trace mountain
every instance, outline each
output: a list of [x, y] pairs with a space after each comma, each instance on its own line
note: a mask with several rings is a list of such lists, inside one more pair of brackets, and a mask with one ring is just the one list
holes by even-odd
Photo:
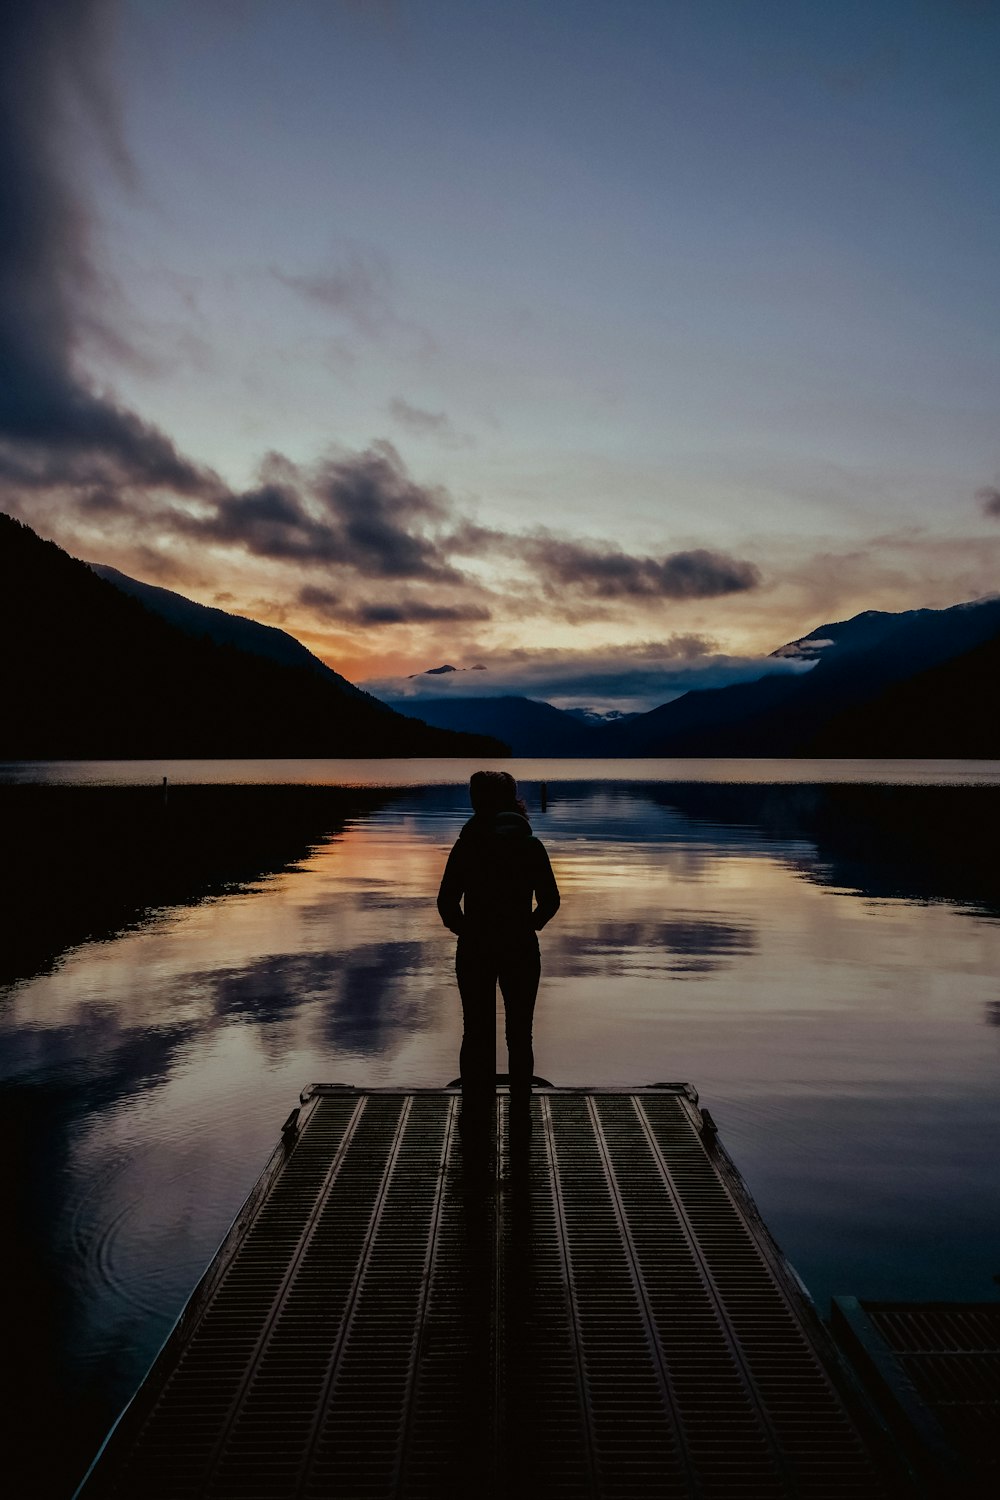
[[[495, 735], [509, 743], [515, 756], [676, 758], [809, 755], [837, 757], [870, 756], [1000, 756], [1000, 738], [990, 693], [1000, 656], [1000, 597], [937, 610], [924, 609], [902, 612], [867, 611], [843, 621], [825, 623], [772, 653], [775, 669], [750, 682], [690, 692], [651, 711], [597, 722], [582, 710], [558, 710], [549, 704], [516, 696], [448, 697], [391, 700], [395, 709], [421, 715], [431, 725]], [[456, 671], [444, 665], [423, 676]], [[788, 670], [788, 662], [802, 663], [802, 671]]]
[[577, 707], [563, 711], [570, 717], [585, 725], [593, 727], [613, 722], [619, 722], [635, 717], [634, 712], [624, 712], [617, 710], [609, 710], [605, 712]]
[[124, 593], [137, 600], [147, 609], [188, 635], [205, 638], [221, 646], [230, 646], [282, 665], [306, 669], [353, 697], [370, 700], [370, 696], [323, 663], [295, 638], [283, 630], [213, 607], [200, 604], [173, 591], [134, 579], [109, 565], [89, 563], [91, 570]]
[[[833, 716], [806, 747], [810, 754], [832, 758], [859, 753], [873, 757], [1000, 758], [1000, 735], [995, 693], [1000, 674], [1000, 637], [994, 637], [966, 652], [893, 685], [877, 697]], [[845, 748], [857, 745], [865, 747], [859, 752]]]
[[[943, 721], [933, 743], [956, 748], [923, 750], [891, 721], [903, 703], [911, 703], [910, 724], [918, 723], [917, 701], [935, 685], [950, 682], [964, 705], [976, 678], [975, 664], [960, 683], [959, 659], [1000, 637], [1000, 597], [937, 610], [925, 609], [893, 614], [870, 610], [843, 622], [826, 624], [773, 653], [776, 660], [791, 658], [814, 662], [805, 673], [771, 673], [753, 682], [689, 693], [646, 714], [595, 730], [594, 755], [676, 757], [823, 754], [848, 755], [1000, 754], [1000, 733], [988, 740], [986, 715], [974, 739], [995, 748], [972, 752], [961, 749]], [[932, 697], [919, 708], [925, 720], [938, 712]], [[965, 712], [970, 731], [976, 715], [971, 702]], [[943, 675], [921, 685], [919, 678], [939, 670]], [[873, 747], [891, 742], [900, 748], [890, 751]], [[932, 743], [925, 725], [919, 744]], [[902, 687], [912, 681], [911, 699]]]
[[419, 715], [425, 722], [443, 729], [460, 729], [496, 737], [509, 744], [513, 755], [527, 757], [563, 757], [584, 756], [596, 753], [591, 750], [593, 726], [580, 721], [572, 712], [560, 710], [547, 703], [516, 696], [474, 697], [449, 697], [386, 700], [394, 710]]
[[289, 662], [171, 622], [12, 518], [0, 515], [0, 698], [0, 759], [103, 758], [438, 756], [496, 756], [507, 747], [494, 739], [451, 733], [399, 715], [312, 661]]

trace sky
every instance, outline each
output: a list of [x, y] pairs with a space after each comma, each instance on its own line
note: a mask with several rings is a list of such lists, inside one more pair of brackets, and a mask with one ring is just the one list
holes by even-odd
[[[38, 0], [0, 10], [0, 506], [79, 556], [287, 629], [341, 673], [383, 692], [522, 691], [567, 706], [643, 709], [693, 688], [752, 677], [775, 647], [859, 610], [950, 606], [1000, 589], [1000, 4], [980, 0], [349, 0]], [[480, 672], [412, 680], [442, 662]]]

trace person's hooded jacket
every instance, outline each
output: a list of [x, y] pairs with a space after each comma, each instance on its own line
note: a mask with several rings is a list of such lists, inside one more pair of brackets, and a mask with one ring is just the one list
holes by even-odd
[[438, 895], [437, 907], [445, 926], [462, 938], [477, 941], [503, 940], [543, 928], [559, 908], [560, 897], [544, 845], [534, 836], [528, 819], [514, 810], [495, 813], [477, 813], [465, 824], [449, 856]]

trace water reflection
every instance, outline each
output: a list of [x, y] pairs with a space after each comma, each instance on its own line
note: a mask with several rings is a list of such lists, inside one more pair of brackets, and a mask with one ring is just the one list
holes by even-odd
[[598, 919], [590, 930], [567, 939], [553, 933], [548, 945], [557, 957], [558, 973], [567, 978], [599, 973], [604, 979], [625, 974], [669, 973], [672, 978], [691, 978], [711, 974], [730, 966], [735, 959], [752, 951], [756, 944], [753, 930], [749, 925], [730, 922], [692, 912], [665, 919], [653, 916], [638, 920]]
[[[392, 1033], [415, 1030], [422, 1024], [423, 1010], [412, 998], [405, 981], [423, 968], [423, 944], [390, 941], [362, 946], [349, 953], [273, 954], [247, 967], [185, 974], [178, 981], [179, 994], [202, 993], [215, 1018], [263, 1027], [285, 1026], [297, 1010], [310, 1007], [317, 1014], [316, 1042], [325, 1043], [335, 1052], [384, 1053], [391, 1049]], [[290, 1031], [279, 1051], [293, 1044]]]
[[[524, 786], [556, 871], [564, 906], [542, 937], [543, 977], [535, 1028], [536, 1068], [557, 1082], [622, 1084], [670, 1078], [695, 1081], [780, 1240], [817, 1297], [846, 1290], [869, 1296], [991, 1296], [1000, 1224], [993, 1182], [1000, 1137], [997, 1095], [1000, 897], [995, 870], [998, 789], [737, 786], [550, 782], [546, 813], [531, 782]], [[139, 928], [67, 951], [58, 967], [0, 991], [0, 1115], [14, 1150], [9, 1221], [18, 1231], [0, 1240], [5, 1285], [18, 1287], [22, 1325], [8, 1347], [8, 1366], [19, 1374], [6, 1411], [32, 1462], [52, 1465], [29, 1492], [63, 1494], [144, 1368], [262, 1164], [300, 1087], [314, 1080], [435, 1085], [455, 1075], [461, 1028], [451, 937], [439, 925], [433, 903], [444, 860], [467, 809], [463, 787], [398, 790], [343, 815], [321, 843], [301, 838], [294, 859], [246, 888], [155, 913]], [[46, 1439], [56, 1421], [67, 1434], [63, 1459]]]
[[1000, 837], [1000, 796], [993, 786], [874, 786], [843, 784], [781, 787], [679, 785], [642, 789], [642, 794], [669, 813], [682, 812], [694, 825], [716, 829], [723, 840], [742, 829], [752, 834], [757, 846], [789, 858], [793, 844], [802, 845], [802, 875], [821, 884], [853, 890], [868, 897], [929, 901], [944, 900], [975, 906], [996, 915], [1000, 910], [1000, 872], [995, 855]]
[[341, 830], [350, 816], [385, 805], [395, 794], [386, 789], [345, 791], [337, 787], [297, 786], [185, 785], [167, 792], [158, 784], [74, 785], [63, 781], [5, 784], [0, 773], [0, 800], [6, 869], [5, 936], [0, 951], [0, 985], [48, 966], [66, 949], [84, 940], [107, 937], [140, 921], [153, 908], [197, 902], [212, 894], [250, 886], [270, 872], [295, 865], [324, 839]]

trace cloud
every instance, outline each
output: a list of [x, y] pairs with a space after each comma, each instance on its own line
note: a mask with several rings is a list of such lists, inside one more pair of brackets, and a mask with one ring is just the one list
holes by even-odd
[[338, 610], [342, 600], [341, 595], [329, 589], [317, 586], [307, 585], [300, 588], [297, 597], [299, 604], [322, 615], [332, 615]]
[[280, 455], [271, 453], [262, 466], [260, 486], [242, 493], [226, 493], [198, 512], [175, 510], [159, 520], [185, 536], [237, 548], [257, 557], [314, 566], [326, 565], [367, 578], [419, 580], [439, 584], [460, 584], [463, 575], [452, 565], [434, 531], [450, 519], [450, 505], [443, 491], [413, 481], [393, 445], [379, 440], [361, 453], [338, 453], [310, 469], [301, 469]]
[[540, 532], [519, 542], [520, 553], [549, 584], [571, 588], [600, 599], [702, 599], [755, 589], [762, 579], [755, 565], [706, 549], [681, 551], [658, 558], [628, 555], [616, 548], [581, 544]]
[[105, 326], [101, 313], [101, 284], [91, 258], [92, 224], [66, 173], [64, 144], [86, 127], [124, 176], [130, 171], [117, 122], [115, 100], [103, 72], [107, 26], [115, 9], [109, 0], [41, 0], [35, 4], [0, 7], [0, 254], [0, 485], [9, 492], [46, 490], [62, 485], [109, 486], [138, 483], [188, 496], [213, 494], [220, 486], [216, 475], [182, 455], [166, 435], [93, 386], [80, 369], [80, 344], [85, 333], [121, 345], [121, 337]]
[[[96, 531], [113, 539], [117, 562], [164, 552], [162, 566], [143, 565], [148, 576], [179, 576], [187, 566], [201, 568], [208, 547], [278, 566], [255, 586], [276, 592], [273, 577], [311, 570], [312, 607], [360, 628], [486, 622], [504, 609], [510, 617], [612, 618], [615, 605], [709, 598], [752, 588], [760, 581], [754, 565], [704, 550], [633, 557], [610, 544], [579, 542], [569, 537], [486, 528], [460, 513], [446, 490], [413, 478], [393, 444], [382, 438], [359, 451], [336, 450], [309, 467], [269, 453], [253, 486], [237, 493], [216, 472], [180, 451], [169, 436], [94, 382], [84, 364], [95, 336], [120, 355], [126, 344], [108, 322], [106, 290], [94, 263], [94, 226], [69, 167], [77, 140], [88, 130], [125, 181], [132, 171], [118, 122], [115, 95], [103, 70], [114, 0], [40, 0], [0, 8], [0, 391], [0, 501], [27, 520], [52, 517], [58, 532], [85, 537], [89, 551]], [[414, 329], [395, 312], [390, 268], [377, 253], [355, 246], [323, 274], [272, 273], [295, 294], [334, 313], [370, 337]], [[462, 440], [446, 416], [396, 396], [390, 414], [403, 427], [454, 444]], [[459, 565], [468, 559], [489, 564], [490, 588]]]
[[351, 602], [338, 593], [321, 587], [305, 586], [298, 591], [298, 602], [323, 617], [343, 623], [352, 622], [368, 626], [420, 623], [440, 623], [489, 620], [492, 614], [486, 606], [475, 602], [440, 603], [414, 598], [386, 601]]
[[451, 425], [446, 414], [429, 412], [413, 405], [401, 397], [393, 397], [388, 404], [388, 410], [393, 419], [414, 432], [422, 434], [447, 432]]
[[414, 677], [372, 679], [363, 684], [366, 690], [383, 699], [411, 699], [416, 703], [426, 697], [472, 697], [517, 695], [550, 702], [561, 708], [581, 707], [601, 710], [645, 711], [690, 690], [720, 687], [774, 673], [801, 673], [811, 669], [814, 662], [765, 656], [734, 656], [719, 652], [712, 641], [696, 635], [680, 634], [661, 641], [635, 643], [597, 650], [541, 649], [489, 654], [477, 649], [477, 660], [485, 664], [485, 672], [454, 671], [444, 675], [422, 673]]
[[352, 616], [361, 624], [377, 625], [382, 624], [484, 621], [491, 619], [491, 612], [487, 607], [474, 603], [447, 605], [438, 605], [418, 600], [409, 600], [392, 604], [382, 603], [371, 603], [357, 606]]
[[354, 245], [350, 247], [344, 260], [327, 271], [313, 274], [290, 274], [273, 265], [270, 272], [281, 284], [301, 297], [338, 315], [358, 331], [369, 337], [379, 337], [389, 325], [397, 321], [393, 305], [391, 277], [387, 263], [377, 252]]
[[975, 498], [980, 504], [984, 514], [990, 517], [1000, 517], [1000, 489], [996, 486], [984, 486], [976, 491]]
[[505, 555], [523, 564], [552, 596], [563, 600], [562, 611], [569, 619], [586, 617], [566, 594], [591, 601], [677, 601], [711, 598], [754, 590], [763, 580], [755, 564], [707, 549], [678, 551], [658, 557], [628, 554], [612, 543], [580, 542], [542, 528], [527, 533], [507, 533], [460, 519], [446, 541], [449, 551], [460, 556]]
[[[239, 494], [222, 488], [188, 506], [162, 506], [153, 514], [145, 498], [124, 500], [105, 485], [78, 502], [91, 511], [118, 509], [121, 518], [154, 521], [161, 535], [231, 549], [265, 561], [314, 569], [326, 577], [297, 589], [298, 602], [331, 620], [368, 627], [407, 624], [488, 621], [501, 603], [508, 616], [558, 615], [568, 620], [612, 619], [615, 604], [658, 606], [667, 601], [712, 598], [757, 587], [761, 577], [753, 564], [702, 549], [654, 557], [632, 556], [609, 544], [582, 543], [544, 531], [525, 533], [484, 527], [459, 513], [445, 488], [416, 481], [391, 442], [380, 438], [358, 453], [336, 449], [314, 466], [298, 465], [277, 452], [265, 456], [255, 486]], [[432, 592], [388, 599], [364, 594], [363, 583], [407, 583]], [[495, 578], [490, 590], [456, 563], [456, 559], [488, 559]], [[516, 576], [502, 574], [503, 561], [514, 563]]]
[[458, 448], [471, 446], [472, 439], [456, 430], [446, 413], [428, 411], [412, 404], [403, 397], [393, 397], [388, 403], [387, 412], [394, 421], [418, 437], [436, 437], [447, 447]]
[[355, 364], [358, 354], [351, 341], [358, 338], [371, 344], [394, 346], [403, 355], [423, 361], [438, 352], [433, 334], [425, 327], [399, 310], [391, 266], [385, 255], [378, 248], [347, 242], [341, 251], [334, 251], [327, 266], [316, 271], [289, 271], [273, 264], [268, 268], [271, 277], [315, 311], [325, 312], [333, 326], [339, 325], [342, 335], [328, 343], [329, 362], [336, 369]]

